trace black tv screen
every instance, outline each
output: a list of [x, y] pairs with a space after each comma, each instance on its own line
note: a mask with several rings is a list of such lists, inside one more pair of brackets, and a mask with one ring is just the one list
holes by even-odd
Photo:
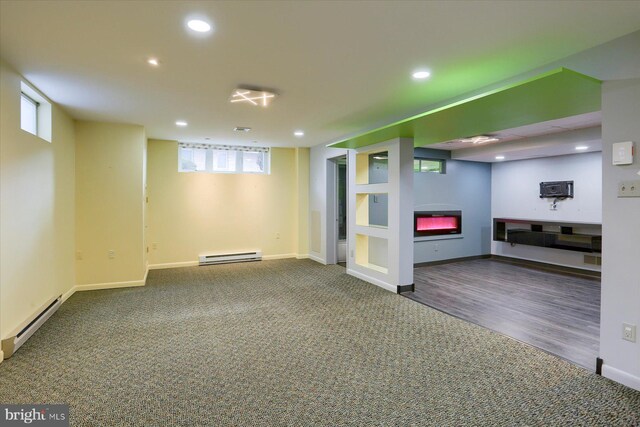
[[540, 198], [573, 198], [574, 185], [573, 181], [556, 181], [552, 182], [540, 182]]

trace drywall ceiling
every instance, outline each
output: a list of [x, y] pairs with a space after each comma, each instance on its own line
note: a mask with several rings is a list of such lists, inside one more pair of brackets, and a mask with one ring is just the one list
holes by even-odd
[[492, 133], [505, 129], [536, 124], [540, 122], [600, 111], [601, 105], [601, 81], [564, 68], [559, 68], [520, 82], [494, 89], [485, 93], [476, 95], [373, 130], [358, 136], [334, 143], [331, 147], [342, 148], [359, 148], [396, 138], [411, 138], [416, 147], [426, 146], [456, 139], [465, 138]]
[[[496, 162], [585, 153], [602, 151], [602, 145], [600, 121], [600, 113], [578, 116], [564, 121], [551, 121], [533, 126], [507, 130], [498, 134], [505, 135], [505, 140], [494, 143], [463, 147], [459, 146], [451, 151], [451, 159], [484, 162]], [[447, 144], [438, 144], [427, 147], [429, 148], [444, 149]], [[571, 130], [567, 130], [558, 125], [567, 126], [577, 126]], [[582, 127], [588, 123], [596, 126], [588, 127]], [[520, 134], [516, 137], [512, 137], [516, 133]], [[495, 158], [500, 155], [500, 159]]]
[[[240, 1], [193, 2], [187, 1], [0, 1], [0, 56], [77, 119], [143, 124], [150, 138], [219, 143], [258, 143], [274, 146], [309, 146], [337, 141], [420, 111], [435, 104], [541, 66], [640, 29], [640, 2], [616, 1], [511, 2], [497, 1], [370, 2]], [[232, 90], [242, 84], [275, 91], [279, 95], [267, 109], [228, 103]], [[209, 37], [195, 37], [186, 30], [185, 21], [192, 16], [206, 17], [216, 28]], [[410, 79], [411, 72], [422, 67], [430, 69], [433, 77], [421, 83]], [[160, 67], [152, 68], [145, 62], [151, 55], [160, 59]], [[252, 132], [234, 133], [235, 126], [251, 126]], [[174, 121], [182, 119], [190, 126], [177, 129]], [[303, 139], [292, 136], [295, 129], [305, 130]]]

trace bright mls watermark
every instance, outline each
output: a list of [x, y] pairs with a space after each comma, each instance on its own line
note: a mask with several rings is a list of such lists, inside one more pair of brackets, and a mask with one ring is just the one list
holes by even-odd
[[44, 427], [69, 427], [69, 405], [58, 404], [54, 405], [8, 405], [0, 404], [0, 427], [8, 426], [22, 426], [26, 425]]

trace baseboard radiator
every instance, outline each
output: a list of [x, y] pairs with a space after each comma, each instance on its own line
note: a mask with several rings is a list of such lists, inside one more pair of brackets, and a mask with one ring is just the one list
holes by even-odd
[[262, 261], [262, 252], [258, 250], [259, 251], [237, 253], [215, 254], [207, 254], [199, 256], [199, 266], [207, 265], [227, 263], [243, 262], [254, 261]]
[[59, 308], [62, 302], [62, 296], [59, 296], [45, 304], [44, 309], [37, 314], [27, 325], [10, 334], [9, 337], [1, 341], [1, 347], [4, 354], [4, 359], [8, 359], [10, 357], [46, 322]]

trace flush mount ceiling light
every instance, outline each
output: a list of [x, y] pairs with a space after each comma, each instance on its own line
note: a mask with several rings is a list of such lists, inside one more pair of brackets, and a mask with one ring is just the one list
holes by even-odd
[[187, 27], [193, 31], [200, 33], [206, 33], [210, 31], [211, 31], [211, 25], [207, 22], [203, 20], [199, 19], [192, 19], [187, 22]]
[[159, 60], [157, 58], [151, 57], [152, 58], [148, 58], [147, 63], [152, 66], [156, 67], [159, 66]]
[[239, 126], [234, 128], [234, 131], [241, 132], [247, 132], [251, 131], [251, 128], [249, 127], [243, 127]]
[[495, 156], [495, 159], [498, 160], [504, 160], [505, 158], [506, 157], [502, 155], [499, 155]]
[[499, 138], [493, 136], [485, 135], [479, 135], [471, 137], [465, 138], [460, 139], [459, 142], [464, 143], [480, 144], [499, 141]]
[[276, 96], [274, 93], [266, 91], [237, 88], [233, 92], [229, 100], [232, 103], [245, 103], [257, 106], [267, 107], [270, 103]]
[[429, 71], [423, 70], [420, 70], [413, 72], [412, 75], [413, 78], [419, 80], [423, 80], [429, 78], [431, 74]]
[[188, 124], [187, 122], [182, 120], [179, 120], [175, 122], [176, 126], [182, 127], [186, 127]]
[[304, 135], [304, 131], [300, 130], [296, 130], [294, 133], [295, 136], [298, 137], [303, 137]]
[[583, 151], [588, 149], [590, 147], [586, 146], [577, 146], [576, 145], [575, 150], [579, 151]]

